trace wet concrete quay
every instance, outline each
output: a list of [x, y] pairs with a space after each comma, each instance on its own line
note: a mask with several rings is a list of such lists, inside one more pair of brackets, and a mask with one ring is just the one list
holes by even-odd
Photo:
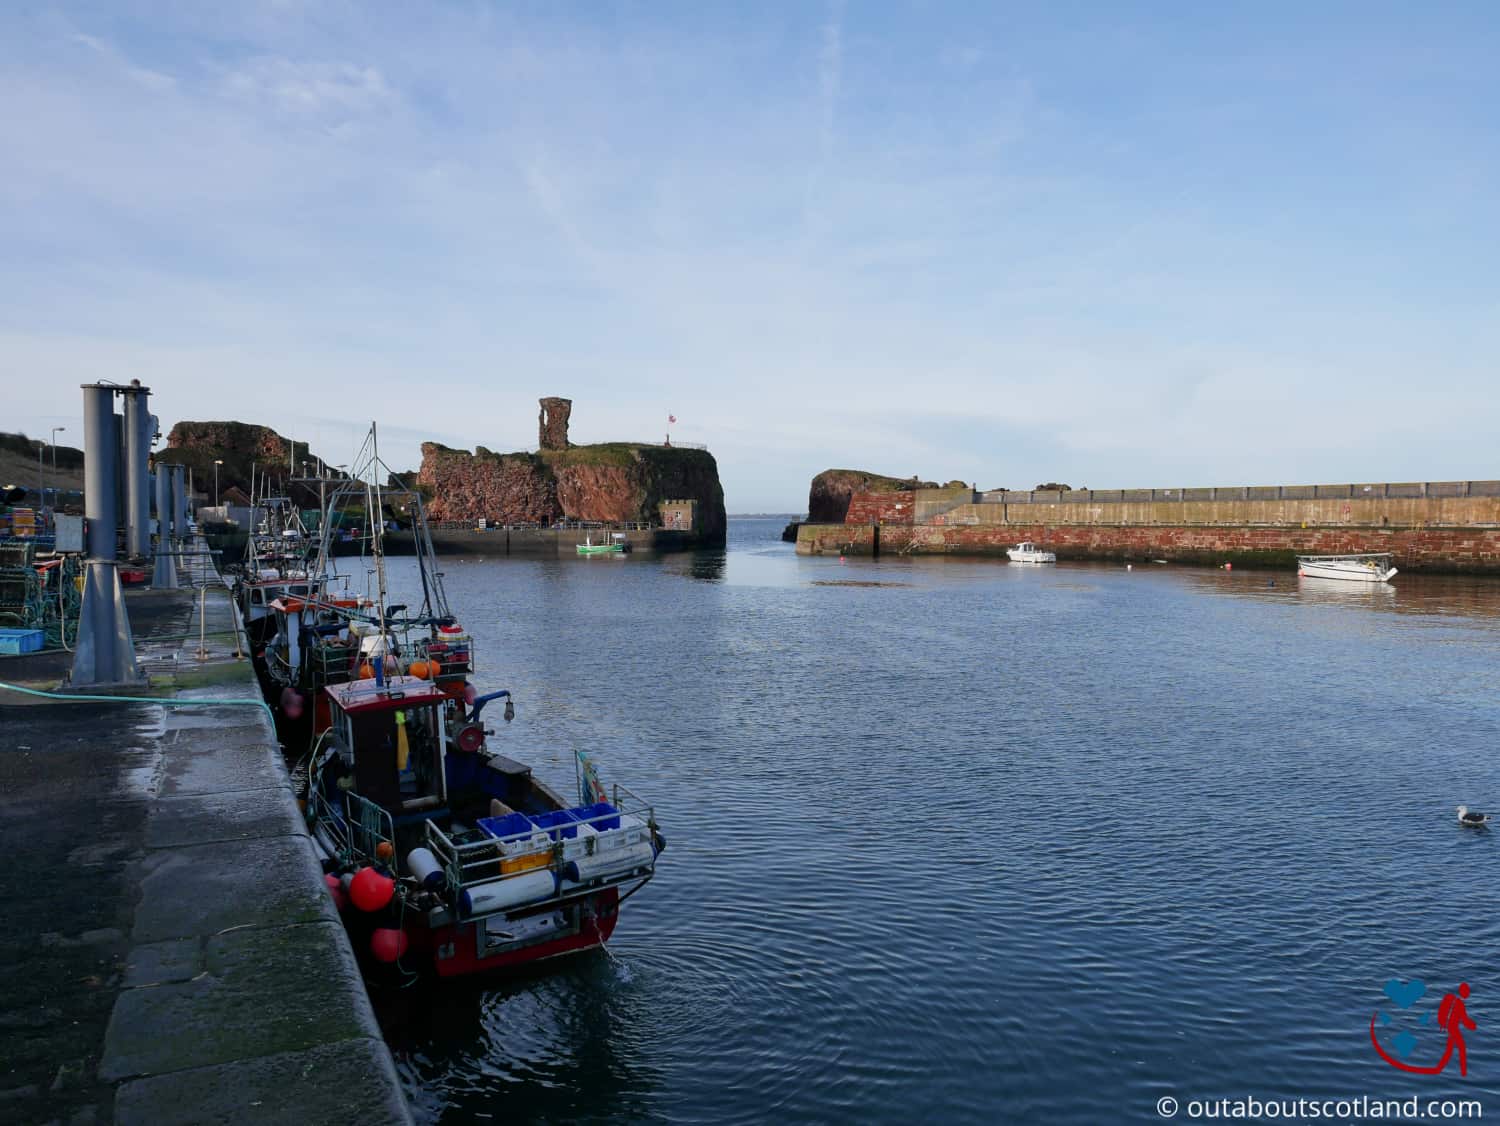
[[[201, 704], [60, 702], [0, 691], [0, 883], [6, 907], [0, 922], [0, 1121], [75, 1123], [336, 1122], [407, 1123], [410, 1115], [297, 808], [270, 719], [264, 708], [227, 702], [259, 698], [250, 662], [234, 656], [238, 641], [227, 590], [134, 592], [127, 599], [136, 646], [155, 698], [213, 701]], [[0, 681], [45, 690], [56, 689], [70, 658], [63, 653], [0, 660]]]

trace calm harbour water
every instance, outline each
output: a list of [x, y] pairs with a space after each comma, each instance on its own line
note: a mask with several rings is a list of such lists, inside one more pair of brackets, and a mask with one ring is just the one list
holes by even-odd
[[[1400, 575], [1391, 589], [1366, 590], [1278, 573], [924, 560], [806, 560], [778, 541], [781, 519], [731, 520], [729, 550], [651, 560], [442, 561], [450, 603], [477, 640], [479, 688], [512, 688], [518, 716], [491, 744], [571, 788], [573, 748], [592, 749], [603, 774], [652, 800], [669, 843], [654, 881], [626, 905], [610, 953], [594, 952], [517, 979], [376, 992], [377, 1007], [416, 1113], [422, 1122], [619, 1120], [648, 1122], [1157, 1121], [1157, 1098], [1473, 1097], [1500, 1114], [1500, 926], [1492, 889], [1500, 832], [1459, 829], [1454, 805], [1500, 806], [1500, 582]], [[1367, 1029], [1377, 1009], [1418, 1031], [1412, 1062], [1435, 1062], [1444, 1036], [1410, 1019], [1462, 980], [1470, 982], [1469, 1078], [1406, 1076], [1376, 1058]], [[1403, 1014], [1380, 991], [1393, 976], [1430, 983], [1420, 1006]], [[395, 589], [412, 582], [411, 560], [391, 561]]]

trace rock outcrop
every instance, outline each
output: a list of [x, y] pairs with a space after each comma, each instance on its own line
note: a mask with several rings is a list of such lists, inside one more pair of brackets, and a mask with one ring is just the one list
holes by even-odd
[[844, 523], [851, 498], [856, 492], [895, 492], [937, 487], [936, 482], [922, 481], [915, 477], [899, 479], [862, 471], [831, 469], [817, 475], [811, 483], [808, 505], [808, 523]]
[[557, 397], [545, 397], [540, 399], [539, 428], [539, 450], [565, 450], [569, 448], [568, 430], [572, 404], [571, 400]]
[[503, 523], [531, 523], [549, 525], [563, 517], [556, 482], [540, 455], [521, 453], [498, 455], [481, 446], [473, 454], [434, 443], [422, 443], [422, 465], [416, 476], [417, 486], [429, 497], [428, 514], [434, 520], [476, 520], [482, 518]]
[[232, 421], [184, 421], [175, 425], [169, 433], [166, 447], [155, 454], [155, 461], [189, 466], [194, 470], [196, 488], [205, 494], [212, 489], [216, 459], [223, 462], [217, 469], [221, 494], [232, 486], [249, 493], [253, 466], [257, 480], [264, 474], [284, 480], [305, 473], [316, 473], [321, 462], [304, 442], [291, 443], [269, 427]]
[[428, 511], [434, 519], [549, 524], [561, 520], [660, 523], [659, 504], [670, 499], [696, 501], [696, 534], [706, 542], [723, 542], [726, 525], [723, 495], [714, 458], [707, 451], [626, 444], [574, 446], [564, 450], [543, 449], [535, 453], [496, 454], [479, 446], [473, 454], [432, 443], [423, 443], [423, 462], [416, 481], [432, 498]]

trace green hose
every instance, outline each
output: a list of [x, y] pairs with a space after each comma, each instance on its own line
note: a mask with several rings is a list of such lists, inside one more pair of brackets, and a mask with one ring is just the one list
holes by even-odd
[[166, 706], [224, 705], [255, 706], [264, 709], [274, 728], [274, 714], [267, 703], [262, 700], [238, 699], [208, 699], [143, 697], [71, 694], [51, 692], [0, 682], [0, 689], [41, 698], [74, 703], [108, 702], [161, 705]]

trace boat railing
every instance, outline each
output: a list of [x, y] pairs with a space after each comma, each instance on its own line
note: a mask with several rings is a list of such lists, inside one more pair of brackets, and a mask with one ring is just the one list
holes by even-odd
[[370, 800], [352, 792], [346, 792], [345, 797], [349, 842], [356, 852], [371, 857], [379, 855], [379, 843], [389, 843], [394, 851], [394, 834], [393, 821], [389, 812]]
[[349, 845], [349, 837], [346, 820], [329, 800], [322, 793], [319, 787], [312, 785], [309, 789], [307, 800], [309, 818], [312, 824], [326, 832], [336, 854], [347, 854]]
[[577, 833], [578, 827], [589, 826], [597, 833], [622, 826], [626, 817], [654, 830], [654, 809], [624, 787], [616, 785], [614, 791], [613, 809], [553, 825], [540, 825], [511, 834], [459, 843], [430, 820], [424, 823], [426, 845], [444, 869], [448, 889], [455, 894], [479, 884], [489, 884], [523, 876], [544, 867], [560, 874], [565, 862], [580, 855], [592, 855], [598, 838]]
[[310, 819], [327, 837], [337, 855], [368, 862], [380, 856], [379, 845], [384, 841], [394, 846], [393, 822], [389, 813], [374, 803], [352, 792], [344, 792], [344, 807], [341, 811], [316, 785], [309, 789], [307, 801]]

